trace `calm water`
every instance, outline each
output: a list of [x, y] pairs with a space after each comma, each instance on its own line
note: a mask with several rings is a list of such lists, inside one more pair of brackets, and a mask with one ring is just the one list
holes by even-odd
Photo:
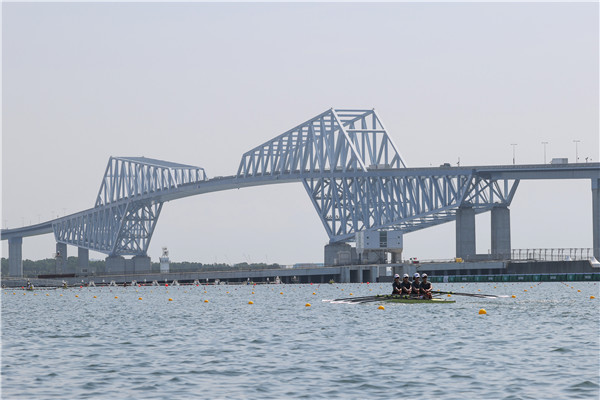
[[[2, 398], [42, 399], [119, 398], [169, 399], [208, 398], [304, 398], [383, 399], [422, 396], [429, 399], [534, 399], [599, 398], [600, 286], [596, 283], [573, 282], [568, 285], [560, 283], [435, 284], [436, 289], [515, 296], [497, 299], [481, 299], [454, 296], [455, 304], [385, 304], [385, 310], [378, 310], [379, 303], [331, 304], [322, 299], [388, 293], [390, 284], [213, 286], [90, 288], [28, 292], [8, 289], [2, 291]], [[486, 308], [488, 315], [478, 315], [480, 308]]]

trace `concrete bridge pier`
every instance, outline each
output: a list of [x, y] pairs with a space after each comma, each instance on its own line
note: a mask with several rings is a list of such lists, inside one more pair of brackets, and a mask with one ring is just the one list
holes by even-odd
[[67, 257], [67, 244], [63, 243], [56, 243], [56, 255], [55, 260], [56, 264], [56, 269], [55, 273], [60, 274], [65, 273], [66, 269]]
[[78, 256], [77, 273], [79, 274], [84, 273], [88, 273], [90, 272], [89, 267], [89, 250], [84, 248], [78, 247]]
[[9, 276], [14, 277], [23, 277], [22, 249], [22, 237], [15, 237], [9, 239]]
[[468, 206], [466, 207], [458, 207], [456, 215], [456, 256], [464, 259], [468, 259], [476, 254], [475, 218], [475, 212], [473, 208]]
[[510, 211], [507, 206], [500, 205], [498, 206], [494, 206], [491, 211], [491, 253], [496, 256], [500, 256], [504, 259], [509, 259], [511, 255], [510, 217]]
[[592, 179], [592, 208], [593, 230], [593, 254], [596, 259], [600, 261], [600, 179]]

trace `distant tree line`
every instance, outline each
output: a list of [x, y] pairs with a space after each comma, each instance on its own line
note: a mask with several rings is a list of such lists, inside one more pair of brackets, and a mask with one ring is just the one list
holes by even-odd
[[[273, 269], [278, 269], [284, 267], [278, 264], [254, 263], [249, 264], [245, 262], [232, 265], [221, 263], [209, 264], [205, 264], [197, 262], [170, 262], [170, 272], [196, 272], [207, 271], [240, 270]], [[53, 257], [36, 261], [28, 260], [23, 260], [23, 275], [26, 277], [36, 277], [40, 275], [56, 274], [56, 261]], [[89, 266], [91, 270], [95, 270], [98, 276], [106, 272], [104, 260], [89, 260]], [[62, 272], [66, 274], [76, 273], [77, 267], [77, 257], [67, 257], [66, 265]], [[1, 276], [4, 277], [8, 276], [9, 267], [8, 264], [8, 259], [3, 257], [1, 260]], [[154, 272], [158, 273], [160, 270], [160, 264], [156, 262], [152, 262], [150, 272]]]

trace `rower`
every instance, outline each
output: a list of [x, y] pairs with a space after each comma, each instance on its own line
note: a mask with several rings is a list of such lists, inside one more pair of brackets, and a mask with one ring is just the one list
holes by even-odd
[[399, 274], [395, 274], [393, 284], [393, 291], [392, 295], [399, 295], [402, 293], [402, 289], [401, 285], [400, 278]]
[[425, 272], [422, 276], [422, 281], [420, 285], [420, 289], [421, 293], [423, 296], [423, 298], [431, 299], [432, 297], [432, 286], [431, 282], [428, 281], [428, 277], [426, 273]]
[[411, 288], [411, 295], [414, 297], [418, 297], [420, 294], [420, 283], [419, 279], [420, 277], [419, 273], [415, 273], [413, 276], [413, 280]]
[[408, 274], [404, 274], [403, 276], [403, 280], [401, 284], [402, 286], [402, 295], [410, 295], [412, 291], [412, 285], [410, 281], [409, 280], [409, 276]]

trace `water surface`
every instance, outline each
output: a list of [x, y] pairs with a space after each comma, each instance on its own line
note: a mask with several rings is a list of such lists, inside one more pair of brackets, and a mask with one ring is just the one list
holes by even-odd
[[[384, 311], [377, 308], [382, 303], [332, 304], [323, 299], [390, 293], [390, 284], [355, 284], [93, 288], [81, 288], [28, 292], [8, 289], [2, 290], [2, 398], [38, 399], [126, 399], [250, 398], [259, 399], [305, 398], [381, 399], [422, 396], [446, 399], [599, 399], [600, 321], [599, 284], [585, 282], [553, 283], [476, 283], [434, 284], [437, 289], [508, 296], [497, 300], [454, 296], [455, 304], [384, 304]], [[481, 307], [488, 313], [479, 316]]]

